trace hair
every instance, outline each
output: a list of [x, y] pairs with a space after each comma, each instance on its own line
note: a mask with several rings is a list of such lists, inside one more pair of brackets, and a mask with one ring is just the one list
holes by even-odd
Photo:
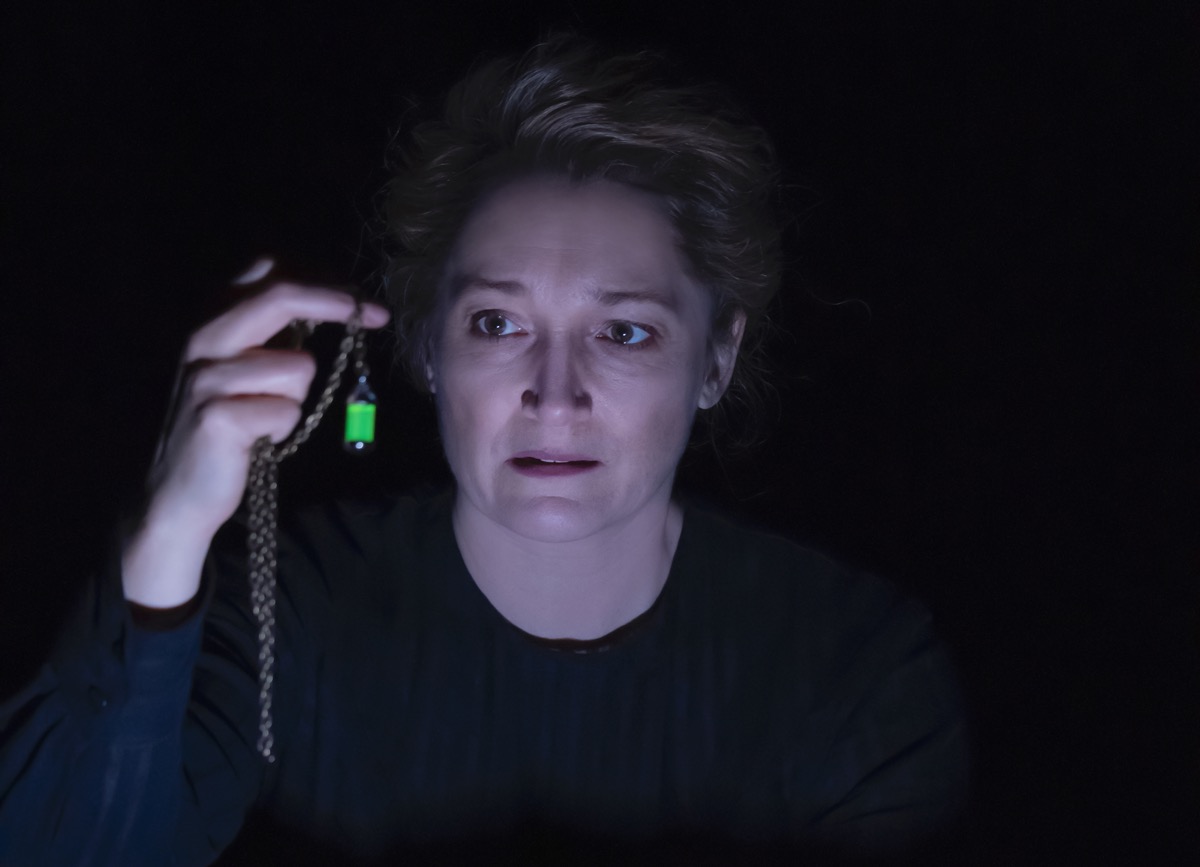
[[[504, 184], [531, 175], [558, 175], [575, 182], [611, 180], [654, 194], [664, 203], [692, 275], [712, 296], [709, 349], [729, 339], [738, 312], [746, 316], [741, 347], [727, 393], [706, 415], [711, 439], [719, 434], [733, 447], [756, 439], [769, 388], [762, 363], [764, 314], [779, 285], [780, 229], [775, 213], [779, 184], [773, 149], [765, 132], [742, 116], [721, 88], [671, 83], [662, 57], [646, 52], [613, 56], [572, 34], [558, 34], [520, 56], [480, 64], [449, 91], [441, 117], [418, 125], [394, 162], [395, 175], [385, 190], [384, 215], [390, 249], [384, 272], [384, 291], [394, 310], [398, 359], [419, 391], [429, 391], [425, 373], [434, 353], [446, 286], [444, 268], [464, 224], [484, 195]], [[732, 420], [740, 421], [741, 437], [732, 430]]]

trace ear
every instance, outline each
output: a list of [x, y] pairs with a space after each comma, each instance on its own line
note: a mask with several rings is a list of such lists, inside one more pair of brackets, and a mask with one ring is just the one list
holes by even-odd
[[738, 310], [735, 314], [727, 336], [719, 343], [714, 343], [710, 348], [710, 369], [699, 395], [698, 405], [700, 409], [708, 409], [716, 405], [728, 387], [735, 365], [746, 322], [746, 316], [743, 310]]
[[430, 395], [436, 395], [437, 372], [437, 362], [438, 358], [434, 341], [426, 331], [421, 337], [422, 342], [419, 360], [423, 362], [423, 372], [426, 386]]

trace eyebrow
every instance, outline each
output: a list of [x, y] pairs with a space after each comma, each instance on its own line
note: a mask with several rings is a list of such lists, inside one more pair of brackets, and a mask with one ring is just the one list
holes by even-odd
[[[616, 290], [597, 288], [591, 294], [592, 299], [605, 306], [614, 306], [626, 302], [637, 302], [654, 304], [672, 311], [678, 310], [674, 293], [665, 292], [650, 288]], [[469, 291], [483, 291], [490, 290], [510, 295], [521, 295], [527, 293], [527, 287], [518, 281], [495, 281], [468, 274], [459, 274], [452, 280], [451, 288], [453, 297], [458, 297]]]

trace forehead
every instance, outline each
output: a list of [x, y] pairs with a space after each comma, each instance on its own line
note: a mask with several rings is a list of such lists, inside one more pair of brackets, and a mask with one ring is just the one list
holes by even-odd
[[605, 181], [578, 183], [552, 178], [530, 178], [503, 186], [481, 202], [465, 224], [450, 262], [451, 293], [488, 286], [551, 293], [558, 297], [655, 292], [679, 305], [691, 301], [707, 302], [707, 295], [689, 275], [676, 233], [660, 198], [624, 185]]

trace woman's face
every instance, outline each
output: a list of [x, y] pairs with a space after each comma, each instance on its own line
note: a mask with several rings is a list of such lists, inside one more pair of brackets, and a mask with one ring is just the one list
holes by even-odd
[[436, 395], [445, 453], [458, 485], [459, 508], [470, 508], [521, 536], [541, 541], [573, 541], [634, 520], [669, 502], [675, 469], [687, 442], [695, 410], [714, 404], [727, 384], [737, 344], [708, 351], [710, 303], [707, 293], [689, 276], [672, 227], [656, 197], [604, 180], [580, 185], [554, 179], [530, 179], [512, 183], [488, 197], [466, 223], [448, 267], [451, 298], [428, 375]]

